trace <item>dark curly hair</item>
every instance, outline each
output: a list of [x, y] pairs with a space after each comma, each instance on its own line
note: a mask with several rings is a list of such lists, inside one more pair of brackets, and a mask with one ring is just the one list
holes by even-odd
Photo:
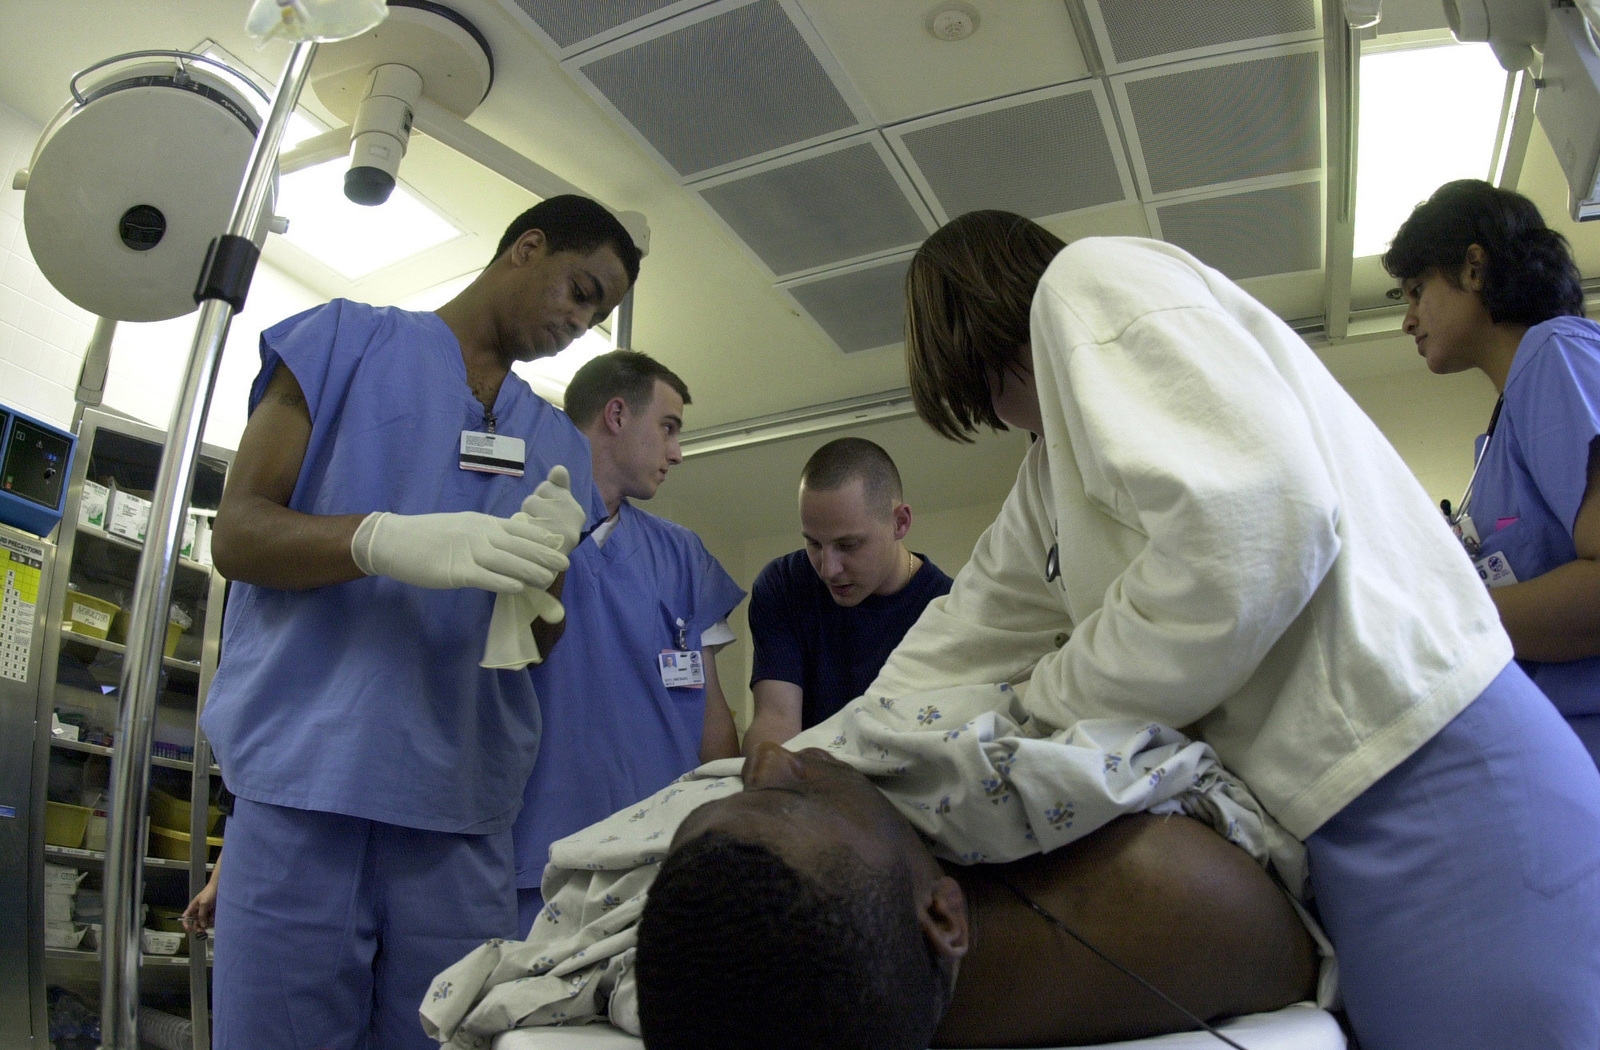
[[925, 1050], [948, 1004], [947, 981], [921, 933], [908, 872], [880, 873], [845, 849], [826, 855], [818, 879], [798, 872], [767, 847], [712, 830], [673, 849], [651, 887], [638, 931], [637, 974], [640, 1019], [646, 1050]]
[[1584, 316], [1584, 298], [1580, 274], [1564, 237], [1546, 225], [1536, 206], [1524, 196], [1480, 180], [1459, 180], [1443, 185], [1403, 223], [1381, 261], [1389, 274], [1400, 280], [1414, 279], [1435, 268], [1454, 284], [1472, 244], [1480, 245], [1488, 259], [1480, 297], [1493, 321], [1531, 326], [1558, 316]]

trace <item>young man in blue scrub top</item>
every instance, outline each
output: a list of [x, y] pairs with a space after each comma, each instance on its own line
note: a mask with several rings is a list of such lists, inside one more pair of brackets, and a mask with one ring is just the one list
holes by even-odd
[[762, 742], [780, 743], [823, 720], [863, 693], [898, 643], [933, 599], [949, 592], [952, 580], [924, 556], [912, 553], [903, 543], [911, 524], [911, 508], [904, 502], [901, 479], [891, 457], [879, 445], [861, 438], [840, 438], [817, 449], [802, 471], [799, 499], [804, 548], [770, 562], [753, 584], [749, 617], [754, 649], [752, 680], [754, 716], [744, 739], [743, 753], [751, 756]]
[[1535, 205], [1523, 196], [1479, 180], [1460, 180], [1441, 187], [1405, 221], [1382, 261], [1399, 281], [1409, 305], [1404, 325], [1432, 372], [1443, 374], [1478, 368], [1502, 395], [1478, 445], [1470, 498], [1448, 513], [1485, 582], [1520, 662], [1600, 763], [1600, 453], [1600, 325], [1585, 318], [1581, 276], [1563, 236], [1546, 226]]
[[637, 277], [640, 253], [618, 219], [590, 199], [564, 195], [543, 202], [513, 221], [486, 270], [435, 314], [334, 301], [265, 330], [249, 419], [215, 523], [214, 561], [232, 581], [222, 659], [202, 722], [237, 797], [216, 904], [215, 1037], [219, 1050], [270, 1048], [429, 1047], [416, 1012], [433, 974], [483, 939], [516, 935], [511, 827], [538, 745], [540, 711], [527, 672], [480, 668], [493, 608], [501, 595], [526, 595], [548, 620], [560, 615], [548, 593], [582, 527], [605, 516], [590, 475], [587, 442], [565, 417], [510, 373], [511, 363], [555, 354], [610, 312]]
[[630, 500], [650, 500], [682, 454], [677, 440], [689, 389], [674, 372], [642, 353], [618, 350], [585, 363], [565, 392], [565, 410], [590, 441], [594, 481], [608, 514], [604, 523], [573, 551], [562, 594], [569, 629], [560, 647], [532, 672], [544, 720], [543, 740], [515, 829], [520, 934], [526, 934], [543, 905], [539, 886], [551, 843], [652, 794], [699, 763], [738, 754], [737, 731], [716, 674], [715, 652], [734, 637], [725, 620], [745, 595], [692, 531], [639, 509]]

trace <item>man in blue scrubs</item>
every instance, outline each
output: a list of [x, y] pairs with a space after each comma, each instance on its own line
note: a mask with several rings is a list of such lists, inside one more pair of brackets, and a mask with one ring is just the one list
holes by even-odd
[[619, 350], [589, 361], [575, 375], [565, 394], [565, 410], [590, 441], [595, 483], [608, 514], [604, 523], [573, 551], [562, 594], [569, 630], [560, 647], [532, 671], [544, 720], [543, 741], [515, 828], [519, 932], [525, 936], [542, 906], [540, 883], [551, 843], [652, 794], [702, 762], [738, 754], [737, 731], [716, 675], [714, 653], [734, 637], [724, 621], [745, 595], [692, 531], [637, 508], [630, 500], [651, 500], [670, 468], [683, 460], [678, 440], [689, 389], [676, 374], [643, 353]]
[[911, 508], [904, 501], [900, 475], [887, 451], [869, 440], [847, 437], [828, 442], [814, 453], [803, 470], [798, 496], [804, 548], [769, 562], [753, 583], [749, 618], [754, 650], [752, 685], [754, 715], [742, 746], [747, 757], [763, 742], [781, 743], [832, 715], [863, 692], [929, 602], [950, 591], [952, 581], [928, 559], [909, 550], [903, 543], [911, 525]]
[[539, 710], [528, 673], [479, 667], [497, 594], [528, 594], [548, 619], [560, 619], [549, 594], [582, 527], [604, 517], [590, 474], [587, 442], [568, 420], [510, 372], [511, 363], [555, 354], [610, 312], [637, 277], [640, 253], [618, 219], [591, 200], [567, 195], [546, 200], [513, 221], [483, 274], [434, 314], [334, 301], [265, 330], [249, 420], [217, 515], [213, 549], [217, 568], [232, 581], [221, 662], [202, 722], [237, 798], [216, 905], [215, 1038], [220, 1050], [430, 1047], [416, 1012], [433, 974], [486, 938], [516, 935], [511, 827], [539, 742]]

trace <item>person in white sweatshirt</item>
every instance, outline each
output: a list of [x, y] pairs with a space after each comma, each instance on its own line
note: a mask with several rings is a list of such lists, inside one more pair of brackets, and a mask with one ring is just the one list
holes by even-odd
[[1344, 1003], [1362, 1048], [1593, 1048], [1600, 1043], [1600, 774], [1570, 729], [1522, 671], [1475, 570], [1399, 456], [1298, 337], [1283, 322], [1216, 271], [1166, 243], [1095, 237], [1067, 245], [1033, 221], [1004, 212], [973, 212], [948, 223], [920, 248], [907, 275], [907, 358], [918, 415], [943, 436], [966, 441], [980, 426], [1024, 428], [1036, 436], [1009, 496], [946, 597], [933, 601], [868, 690], [886, 696], [969, 683], [1014, 682], [1029, 713], [1047, 727], [1108, 716], [1146, 717], [1206, 741], [1284, 827], [1306, 843], [1317, 910], [1339, 953]]

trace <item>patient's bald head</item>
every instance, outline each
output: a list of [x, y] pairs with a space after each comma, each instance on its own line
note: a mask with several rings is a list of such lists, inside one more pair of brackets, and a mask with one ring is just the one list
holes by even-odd
[[941, 870], [913, 830], [863, 775], [817, 749], [792, 753], [769, 743], [745, 763], [745, 791], [705, 805], [685, 819], [649, 895], [639, 930], [638, 975], [640, 1020], [648, 1050], [823, 1050], [922, 1050], [927, 1047], [949, 1001], [955, 961], [966, 948], [967, 928], [962, 891]]

